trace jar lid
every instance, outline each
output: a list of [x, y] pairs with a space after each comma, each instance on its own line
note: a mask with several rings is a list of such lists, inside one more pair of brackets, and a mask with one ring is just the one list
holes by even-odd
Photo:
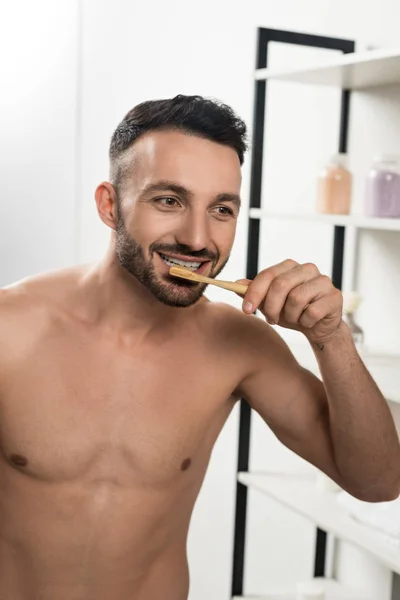
[[331, 156], [331, 163], [338, 164], [342, 166], [347, 166], [348, 158], [347, 154], [343, 153], [337, 153], [332, 155]]
[[381, 153], [383, 154], [379, 154], [374, 157], [374, 162], [377, 163], [390, 163], [394, 164], [399, 162], [400, 158], [400, 156], [395, 154], [385, 153]]

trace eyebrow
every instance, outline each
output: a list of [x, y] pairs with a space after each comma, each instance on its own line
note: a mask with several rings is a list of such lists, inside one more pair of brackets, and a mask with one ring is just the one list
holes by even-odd
[[[169, 190], [189, 200], [193, 198], [193, 193], [185, 187], [179, 184], [166, 180], [162, 180], [152, 183], [144, 187], [142, 191], [143, 195], [159, 191], [165, 191]], [[237, 194], [227, 193], [221, 193], [216, 196], [215, 201], [218, 202], [230, 202], [236, 205], [237, 209], [240, 209], [241, 205], [241, 198]]]

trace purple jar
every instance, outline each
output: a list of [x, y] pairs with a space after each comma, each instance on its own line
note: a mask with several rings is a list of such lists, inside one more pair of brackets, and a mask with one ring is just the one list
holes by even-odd
[[366, 215], [373, 217], [400, 217], [400, 164], [398, 156], [382, 156], [376, 158], [368, 175], [366, 186], [365, 209]]

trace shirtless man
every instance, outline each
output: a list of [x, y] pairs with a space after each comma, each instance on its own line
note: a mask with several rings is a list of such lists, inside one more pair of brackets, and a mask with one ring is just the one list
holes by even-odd
[[[101, 262], [28, 278], [2, 290], [0, 306], [0, 600], [187, 600], [189, 586], [186, 539], [193, 506], [201, 486], [215, 440], [238, 399], [245, 398], [286, 446], [322, 470], [354, 496], [373, 502], [393, 499], [400, 494], [400, 451], [398, 438], [388, 406], [359, 358], [346, 325], [341, 320], [342, 296], [313, 264], [300, 265], [290, 260], [264, 270], [251, 282], [241, 311], [227, 304], [210, 302], [204, 295], [205, 286], [169, 276], [169, 260], [185, 260], [204, 274], [216, 277], [227, 262], [233, 244], [240, 202], [241, 166], [245, 149], [245, 126], [228, 107], [199, 98], [179, 97], [169, 100], [147, 102], [131, 110], [114, 133], [110, 149], [110, 182], [100, 183], [95, 192], [98, 215], [112, 231], [109, 248]], [[265, 320], [251, 314], [258, 308], [267, 321], [302, 331], [316, 353], [325, 384], [298, 365], [285, 343]]]

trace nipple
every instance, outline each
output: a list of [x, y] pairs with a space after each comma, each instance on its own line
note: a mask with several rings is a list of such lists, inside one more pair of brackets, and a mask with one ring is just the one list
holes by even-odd
[[186, 471], [190, 467], [192, 462], [190, 458], [188, 458], [184, 460], [181, 465], [181, 471]]
[[12, 454], [10, 458], [11, 462], [12, 462], [16, 465], [21, 466], [26, 466], [28, 462], [26, 457], [16, 454]]

